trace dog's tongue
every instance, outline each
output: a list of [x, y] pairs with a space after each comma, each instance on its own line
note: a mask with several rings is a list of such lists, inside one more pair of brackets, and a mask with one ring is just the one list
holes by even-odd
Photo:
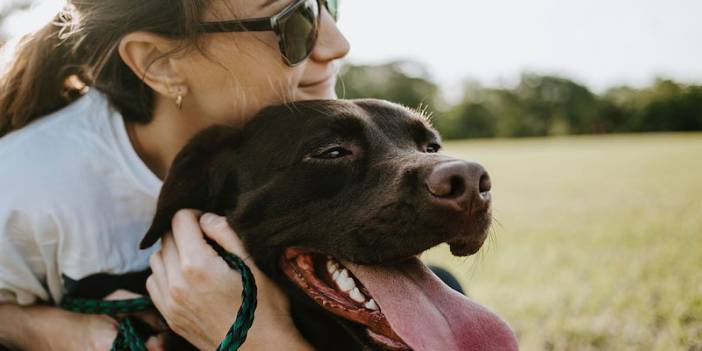
[[511, 328], [495, 314], [445, 285], [418, 259], [411, 259], [392, 266], [368, 266], [356, 265], [350, 262], [342, 262], [370, 292], [396, 334], [402, 338], [405, 343], [415, 350], [481, 350], [518, 350], [517, 340]]

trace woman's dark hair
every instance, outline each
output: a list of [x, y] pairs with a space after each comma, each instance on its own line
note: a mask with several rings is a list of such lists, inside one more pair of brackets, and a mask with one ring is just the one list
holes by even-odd
[[86, 86], [91, 86], [103, 91], [127, 120], [140, 123], [150, 122], [154, 101], [153, 93], [122, 60], [118, 53], [119, 43], [123, 36], [131, 32], [145, 31], [181, 40], [184, 48], [196, 45], [199, 32], [198, 21], [211, 0], [70, 0], [68, 5], [45, 27], [20, 39], [16, 52], [9, 66], [0, 76], [0, 137], [14, 130], [21, 128], [37, 118], [62, 108], [83, 94]]

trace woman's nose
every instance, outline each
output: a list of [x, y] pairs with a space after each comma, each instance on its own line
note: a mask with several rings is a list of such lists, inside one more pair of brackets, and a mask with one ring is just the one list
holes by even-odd
[[336, 23], [325, 8], [322, 12], [321, 26], [319, 30], [319, 35], [314, 49], [311, 55], [312, 59], [319, 62], [325, 62], [343, 58], [347, 55], [350, 49], [350, 45], [348, 41], [339, 30]]

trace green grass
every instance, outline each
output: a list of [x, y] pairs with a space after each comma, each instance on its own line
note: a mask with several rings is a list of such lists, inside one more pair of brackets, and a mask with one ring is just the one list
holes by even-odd
[[517, 333], [522, 350], [702, 350], [702, 134], [650, 134], [451, 142], [445, 145], [446, 153], [481, 162], [490, 172], [493, 182], [495, 224], [489, 240], [477, 255], [469, 258], [453, 258], [444, 245], [425, 254], [425, 260], [446, 266], [457, 275], [472, 297], [494, 310], [509, 322]]

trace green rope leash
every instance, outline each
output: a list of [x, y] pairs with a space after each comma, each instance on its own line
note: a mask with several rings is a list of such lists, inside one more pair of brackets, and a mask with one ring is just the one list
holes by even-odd
[[[254, 277], [251, 271], [241, 259], [225, 250], [219, 245], [206, 237], [207, 241], [232, 269], [239, 271], [242, 277], [243, 288], [242, 295], [242, 303], [237, 313], [235, 321], [222, 342], [216, 351], [235, 351], [243, 344], [252, 325], [257, 304], [257, 290]], [[69, 297], [64, 297], [59, 305], [63, 308], [74, 312], [90, 314], [102, 314], [115, 315], [125, 313], [133, 313], [155, 308], [150, 298], [146, 297], [122, 300], [98, 300]], [[147, 351], [144, 342], [138, 335], [130, 318], [123, 318], [118, 327], [118, 334], [112, 346], [112, 351]]]
[[135, 329], [130, 318], [124, 318], [118, 327], [118, 333], [116, 338], [112, 346], [111, 351], [131, 350], [132, 351], [146, 351], [146, 347], [143, 340], [140, 338]]

